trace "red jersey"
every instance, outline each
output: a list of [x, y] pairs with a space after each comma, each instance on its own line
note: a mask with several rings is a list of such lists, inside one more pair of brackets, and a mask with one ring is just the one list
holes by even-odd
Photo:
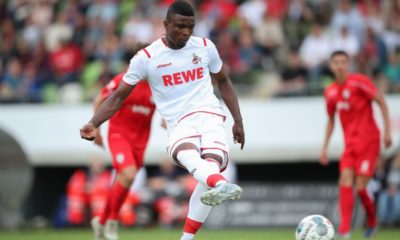
[[329, 116], [333, 117], [336, 111], [338, 111], [343, 129], [346, 147], [347, 146], [355, 144], [361, 140], [373, 140], [379, 138], [379, 131], [373, 116], [372, 101], [378, 90], [367, 76], [360, 74], [350, 74], [343, 84], [333, 83], [326, 88], [324, 94], [326, 102], [327, 110]]
[[[155, 110], [155, 105], [152, 99], [151, 91], [147, 81], [140, 81], [131, 93], [125, 100], [120, 108], [109, 121], [109, 134], [116, 132], [122, 133], [132, 141], [138, 147], [144, 147], [147, 143], [150, 133], [152, 117]], [[120, 73], [111, 80], [101, 91], [101, 96], [106, 98], [112, 94], [118, 87], [125, 73]]]

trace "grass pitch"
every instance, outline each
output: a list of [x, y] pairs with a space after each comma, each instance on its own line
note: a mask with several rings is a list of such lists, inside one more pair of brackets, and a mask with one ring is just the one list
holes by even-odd
[[[196, 239], [199, 240], [294, 240], [294, 229], [235, 229], [233, 230], [202, 230], [198, 235]], [[26, 230], [18, 232], [8, 232], [0, 231], [0, 240], [91, 240], [93, 239], [91, 231], [87, 229], [52, 230], [48, 229], [44, 229], [40, 230]], [[142, 229], [125, 229], [121, 231], [120, 240], [179, 240], [181, 234], [181, 230]], [[400, 240], [400, 229], [381, 229], [373, 240]], [[363, 239], [361, 230], [353, 233], [352, 240], [359, 240]]]

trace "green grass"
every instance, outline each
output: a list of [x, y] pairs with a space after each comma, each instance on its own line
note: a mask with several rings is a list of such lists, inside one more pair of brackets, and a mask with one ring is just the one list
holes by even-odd
[[[199, 240], [294, 240], [294, 229], [236, 229], [234, 230], [204, 230], [199, 233], [196, 239]], [[89, 230], [76, 229], [64, 230], [53, 230], [43, 229], [41, 230], [26, 230], [19, 232], [8, 232], [0, 231], [0, 240], [80, 240], [91, 240], [92, 236]], [[180, 236], [180, 230], [141, 229], [130, 229], [121, 231], [120, 240], [179, 240]], [[381, 229], [373, 240], [400, 240], [400, 229]], [[359, 240], [363, 239], [361, 230], [353, 233], [352, 240]]]

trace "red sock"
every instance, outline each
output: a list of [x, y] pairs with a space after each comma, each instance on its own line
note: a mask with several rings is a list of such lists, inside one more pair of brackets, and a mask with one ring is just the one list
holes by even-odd
[[208, 175], [207, 181], [207, 185], [210, 187], [215, 187], [218, 182], [222, 180], [226, 181], [226, 179], [220, 174], [213, 174], [209, 176]]
[[341, 186], [340, 188], [339, 186], [339, 204], [341, 219], [339, 229], [339, 233], [344, 234], [349, 232], [351, 228], [352, 215], [353, 211], [354, 199], [353, 191], [352, 187]]
[[100, 217], [100, 224], [105, 225], [106, 222], [110, 213], [111, 208], [111, 204], [113, 193], [113, 188], [110, 188], [108, 192], [106, 203], [106, 204], [102, 213]]
[[358, 191], [358, 194], [365, 210], [366, 211], [367, 221], [367, 226], [370, 227], [375, 227], [376, 225], [376, 217], [375, 206], [373, 198], [370, 197], [367, 190], [365, 188]]
[[184, 233], [196, 234], [199, 229], [201, 228], [202, 224], [201, 222], [196, 221], [189, 218], [186, 218], [185, 224], [184, 227]]
[[122, 186], [117, 180], [113, 188], [113, 194], [111, 202], [110, 210], [109, 219], [116, 220], [118, 219], [119, 211], [126, 198], [129, 191], [129, 188], [124, 188], [126, 187]]

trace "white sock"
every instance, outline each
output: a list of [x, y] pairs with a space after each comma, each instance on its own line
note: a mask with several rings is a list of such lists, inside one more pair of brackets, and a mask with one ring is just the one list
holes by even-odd
[[[200, 201], [200, 197], [202, 193], [208, 190], [207, 186], [201, 183], [198, 183], [190, 198], [189, 205], [189, 209], [184, 228], [184, 231], [181, 240], [192, 240], [197, 232], [201, 227], [201, 225], [191, 225], [192, 221], [188, 221], [188, 219], [192, 220], [196, 222], [203, 223], [206, 219], [211, 211], [212, 207], [204, 204]], [[190, 234], [189, 232], [185, 232], [185, 230], [187, 230], [190, 229]]]
[[200, 222], [204, 222], [208, 216], [212, 208], [213, 207], [203, 204], [200, 200], [201, 194], [209, 189], [208, 188], [207, 186], [201, 183], [198, 183], [190, 198], [189, 204], [188, 217], [189, 218], [196, 221]]
[[182, 150], [177, 154], [177, 158], [182, 165], [190, 172], [197, 181], [206, 185], [207, 187], [207, 178], [211, 175], [220, 173], [220, 170], [218, 164], [214, 162], [210, 162], [206, 161], [200, 157], [200, 153], [198, 151], [194, 150]]
[[181, 236], [181, 240], [193, 240], [194, 238], [194, 234], [187, 233], [183, 233], [182, 238]]

